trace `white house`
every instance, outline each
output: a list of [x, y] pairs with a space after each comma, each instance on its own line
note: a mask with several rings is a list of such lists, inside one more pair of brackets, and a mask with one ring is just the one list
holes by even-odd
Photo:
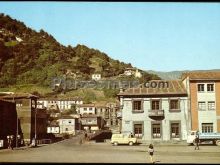
[[96, 80], [97, 81], [101, 79], [101, 74], [97, 73], [96, 74], [92, 74], [92, 80]]
[[146, 87], [130, 88], [126, 90], [119, 93], [118, 95], [120, 99], [120, 105], [122, 109], [122, 125], [121, 132], [131, 132], [137, 137], [141, 140], [152, 141], [162, 140], [166, 141], [171, 140], [186, 140], [188, 131], [190, 124], [188, 121], [189, 116], [188, 111], [187, 96], [187, 92], [184, 86], [181, 81], [177, 80], [168, 81], [168, 86], [154, 88], [150, 87]]
[[76, 129], [76, 119], [70, 116], [62, 116], [59, 120], [58, 118], [60, 130], [60, 134], [66, 133], [75, 135]]
[[77, 110], [79, 114], [83, 115], [84, 114], [96, 114], [96, 111], [95, 104], [82, 104], [78, 106], [78, 110]]
[[42, 99], [38, 100], [39, 104], [40, 104], [48, 109], [52, 108], [57, 106], [58, 107], [60, 111], [67, 110], [71, 109], [71, 106], [74, 105], [79, 105], [83, 104], [83, 102], [82, 98], [78, 97], [73, 97], [75, 98], [52, 98]]

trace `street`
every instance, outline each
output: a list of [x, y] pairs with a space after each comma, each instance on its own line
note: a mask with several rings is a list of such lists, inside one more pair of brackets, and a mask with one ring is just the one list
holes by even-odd
[[[101, 143], [96, 143], [93, 141], [85, 142], [82, 144], [79, 143], [79, 139], [75, 138], [65, 140], [57, 143], [46, 145], [39, 146], [35, 148], [30, 148], [10, 150], [6, 149], [4, 150], [0, 150], [0, 162], [37, 162], [76, 163], [150, 163], [149, 154], [146, 152], [148, 147], [147, 145], [138, 145], [130, 146], [126, 145], [112, 146], [109, 141]], [[186, 145], [155, 145], [154, 148], [155, 149], [154, 156], [156, 163], [208, 163], [206, 164], [214, 163], [218, 164], [220, 161], [220, 147], [212, 145], [206, 145], [200, 146], [200, 150], [194, 150], [194, 146], [190, 146]]]

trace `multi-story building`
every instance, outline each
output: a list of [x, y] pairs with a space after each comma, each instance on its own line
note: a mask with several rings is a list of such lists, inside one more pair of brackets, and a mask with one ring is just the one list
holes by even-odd
[[47, 108], [48, 109], [53, 109], [55, 108], [61, 110], [59, 111], [69, 110], [71, 109], [73, 105], [79, 105], [83, 104], [83, 102], [82, 98], [78, 97], [73, 97], [75, 98], [51, 98], [39, 99], [38, 104], [42, 106]]
[[71, 116], [62, 116], [62, 117], [58, 119], [59, 123], [60, 133], [61, 134], [65, 133], [75, 135], [76, 131], [76, 123], [78, 119], [76, 119]]
[[[0, 135], [1, 147], [6, 148], [7, 146], [7, 136], [11, 136], [12, 135], [15, 137], [13, 143], [14, 147], [15, 146], [16, 140], [16, 136], [20, 134], [21, 133], [21, 129], [19, 124], [18, 121], [16, 109], [16, 105], [13, 101], [9, 101], [3, 100], [0, 99]], [[17, 141], [18, 143], [18, 138]]]
[[82, 105], [78, 105], [77, 109], [78, 113], [82, 115], [85, 114], [96, 114], [96, 109], [95, 104], [80, 104]]
[[102, 129], [104, 126], [104, 122], [103, 118], [94, 114], [85, 114], [81, 115], [80, 121], [81, 125], [81, 130], [85, 130], [89, 132], [92, 131], [94, 131]]
[[34, 138], [39, 139], [37, 140], [44, 138], [47, 132], [47, 117], [46, 110], [44, 109], [38, 109], [37, 106], [37, 101], [38, 97], [34, 95], [26, 93], [21, 93], [23, 94], [11, 94], [0, 97], [5, 100], [9, 100], [15, 102], [16, 106], [16, 109], [18, 117], [18, 121], [21, 127], [21, 132], [19, 132], [20, 137], [27, 143], [25, 144], [30, 144]]
[[[187, 92], [182, 82], [178, 80], [171, 81], [167, 81], [168, 86], [160, 87], [152, 86], [146, 87], [142, 86], [135, 88], [129, 88], [125, 91], [121, 91], [118, 95], [120, 99], [120, 106], [122, 110], [122, 125], [121, 132], [131, 132], [137, 137], [141, 140], [153, 141], [156, 140], [186, 140], [189, 127], [188, 119], [189, 117], [188, 111]], [[155, 83], [163, 83], [163, 81], [156, 80]]]
[[188, 73], [184, 73], [182, 76], [183, 83], [185, 86], [187, 90], [189, 99], [190, 115], [191, 130], [197, 130], [201, 132], [220, 132], [220, 72], [190, 72]]

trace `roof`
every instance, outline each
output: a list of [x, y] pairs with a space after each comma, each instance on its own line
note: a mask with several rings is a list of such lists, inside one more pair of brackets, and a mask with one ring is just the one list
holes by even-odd
[[95, 104], [82, 104], [80, 105], [78, 106], [80, 107], [95, 107]]
[[15, 102], [11, 100], [5, 100], [0, 98], [0, 102], [1, 102], [14, 103], [15, 105]]
[[3, 96], [0, 96], [1, 98], [6, 99], [15, 99], [30, 98], [40, 98], [38, 96], [30, 94], [31, 93], [16, 93], [12, 94], [8, 94]]
[[[154, 82], [156, 82], [159, 87], [160, 84], [160, 87], [152, 88], [149, 84], [149, 87], [144, 87], [143, 83], [142, 86], [134, 88], [129, 88], [123, 92], [121, 92], [117, 95], [120, 96], [131, 96], [138, 95], [136, 96], [145, 95], [174, 95], [179, 94], [186, 95], [187, 93], [187, 92], [181, 80], [171, 80], [167, 81], [159, 80], [154, 80], [149, 82], [149, 83]], [[166, 82], [168, 83], [168, 87], [163, 86], [165, 87], [163, 89], [162, 84], [163, 83]]]
[[58, 97], [60, 98], [42, 98], [38, 100], [41, 101], [46, 100], [49, 101], [80, 101], [83, 99], [79, 97], [70, 97], [62, 98]]
[[83, 114], [82, 113], [81, 118], [94, 118], [99, 117], [95, 114]]
[[190, 80], [220, 80], [220, 71], [217, 71], [213, 72], [215, 71], [210, 72], [206, 71], [200, 71], [198, 72], [186, 72], [182, 74], [181, 78], [184, 79], [187, 77], [189, 77]]
[[62, 116], [58, 119], [76, 119], [74, 117], [65, 115], [63, 116]]

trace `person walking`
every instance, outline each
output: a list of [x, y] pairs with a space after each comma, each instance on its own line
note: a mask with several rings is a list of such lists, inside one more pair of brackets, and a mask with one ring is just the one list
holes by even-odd
[[195, 139], [195, 150], [198, 149], [199, 151], [199, 140], [200, 142], [198, 134]]
[[154, 149], [153, 144], [150, 144], [148, 150], [149, 156], [150, 154], [150, 159], [151, 163], [154, 163], [153, 157]]

